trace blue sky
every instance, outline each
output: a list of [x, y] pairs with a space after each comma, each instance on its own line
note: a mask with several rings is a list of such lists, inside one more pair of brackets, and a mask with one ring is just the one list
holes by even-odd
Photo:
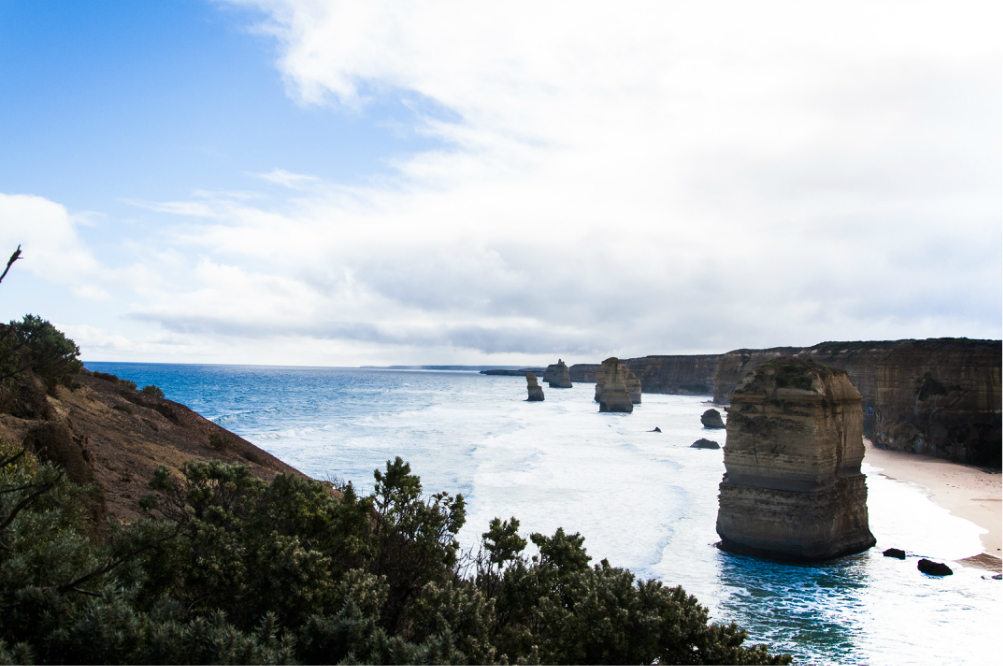
[[0, 288], [0, 316], [7, 320], [34, 311], [70, 332], [88, 359], [356, 365], [372, 363], [530, 363], [558, 356], [583, 361], [655, 353], [693, 353], [826, 340], [943, 336], [1001, 337], [1001, 48], [998, 3], [636, 3], [428, 3], [397, 5], [269, 0], [68, 3], [0, 2], [0, 242], [24, 245], [25, 257]]

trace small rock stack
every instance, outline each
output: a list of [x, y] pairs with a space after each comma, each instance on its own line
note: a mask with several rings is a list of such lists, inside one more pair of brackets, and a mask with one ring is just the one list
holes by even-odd
[[860, 466], [863, 456], [861, 395], [850, 383], [846, 372], [789, 356], [765, 363], [740, 383], [733, 394], [727, 425], [727, 437], [724, 455], [726, 473], [720, 487], [717, 529], [724, 550], [793, 560], [818, 561], [865, 550], [876, 544], [868, 526], [867, 490]]
[[629, 372], [625, 365], [614, 356], [603, 361], [601, 371], [597, 376], [596, 398], [599, 402], [601, 412], [620, 412], [631, 413], [633, 409], [633, 403], [625, 383], [625, 371]]
[[528, 387], [528, 401], [544, 401], [544, 393], [542, 388], [539, 384], [536, 376], [532, 371], [527, 371], [526, 376]]
[[715, 409], [707, 409], [701, 417], [701, 422], [706, 429], [725, 429], [726, 426], [719, 411]]
[[551, 388], [572, 388], [572, 384], [568, 367], [560, 358], [558, 363], [549, 365], [544, 373], [543, 380], [547, 382]]
[[[629, 395], [632, 404], [640, 404], [642, 391], [641, 382], [634, 372], [630, 370], [624, 362], [616, 359], [618, 364], [618, 372], [621, 374], [624, 387]], [[604, 374], [601, 368], [596, 377], [595, 402], [601, 402], [604, 388]]]

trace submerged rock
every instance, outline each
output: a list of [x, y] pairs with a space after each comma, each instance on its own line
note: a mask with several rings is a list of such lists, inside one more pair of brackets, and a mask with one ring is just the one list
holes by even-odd
[[548, 383], [551, 388], [572, 388], [572, 384], [568, 367], [560, 358], [558, 363], [549, 365], [543, 375], [543, 380]]
[[876, 544], [868, 526], [867, 488], [859, 467], [863, 457], [861, 396], [843, 371], [790, 357], [765, 363], [739, 384], [732, 396], [724, 458], [726, 473], [720, 487], [717, 527], [722, 549], [783, 559], [819, 561], [865, 550]]
[[647, 432], [660, 433], [662, 432], [659, 427], [656, 426], [653, 430]]
[[[629, 395], [632, 404], [641, 404], [642, 385], [639, 379], [636, 375], [623, 361], [617, 360], [618, 364], [618, 371], [621, 375], [624, 388]], [[596, 378], [595, 401], [601, 403], [604, 387], [604, 376], [601, 369]]]
[[885, 557], [891, 557], [903, 560], [906, 558], [905, 553], [903, 550], [895, 548], [889, 548], [882, 552]]
[[715, 449], [721, 449], [720, 445], [715, 441], [710, 440], [702, 438], [693, 443], [690, 448]]
[[625, 365], [615, 357], [611, 357], [603, 362], [599, 377], [601, 381], [597, 380], [596, 398], [599, 402], [601, 412], [620, 412], [631, 413], [633, 409], [633, 403], [625, 385], [624, 376], [627, 369]]
[[712, 429], [725, 429], [726, 425], [722, 418], [721, 413], [715, 409], [709, 409], [705, 411], [701, 417], [701, 422], [705, 428]]
[[528, 401], [544, 401], [544, 395], [542, 387], [539, 384], [536, 376], [532, 371], [527, 371], [526, 374], [528, 393]]
[[953, 575], [952, 569], [943, 563], [935, 562], [924, 558], [919, 560], [917, 567], [922, 573], [934, 576], [944, 576]]

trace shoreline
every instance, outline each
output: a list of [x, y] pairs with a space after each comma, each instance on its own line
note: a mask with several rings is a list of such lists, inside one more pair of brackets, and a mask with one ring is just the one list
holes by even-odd
[[921, 486], [928, 492], [932, 501], [959, 517], [969, 521], [988, 531], [980, 536], [983, 547], [983, 554], [963, 559], [964, 563], [1000, 571], [1001, 567], [1003, 532], [1001, 525], [1003, 521], [1003, 484], [1003, 475], [975, 467], [947, 461], [922, 455], [877, 448], [869, 439], [864, 438], [865, 450], [864, 462], [879, 468], [882, 475], [888, 478]]

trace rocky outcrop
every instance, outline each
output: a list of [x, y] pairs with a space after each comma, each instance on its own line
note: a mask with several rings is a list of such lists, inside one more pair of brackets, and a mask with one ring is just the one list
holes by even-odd
[[710, 429], [724, 429], [726, 426], [719, 411], [715, 409], [708, 409], [701, 415], [701, 422], [704, 427]]
[[623, 360], [628, 368], [639, 378], [643, 391], [649, 393], [692, 395], [709, 395], [713, 394], [715, 373], [721, 354], [709, 354], [707, 355], [655, 355]]
[[[624, 361], [618, 361], [618, 371], [622, 377], [625, 389], [629, 395], [632, 404], [640, 404], [642, 393], [641, 382], [631, 370], [626, 365]], [[601, 372], [597, 377], [594, 400], [601, 403], [601, 398], [604, 388], [604, 379]]]
[[1003, 353], [1001, 341], [957, 339], [956, 338], [878, 342], [826, 342], [804, 350], [797, 355], [844, 369], [863, 396], [864, 430], [879, 447], [932, 455], [956, 461], [999, 468], [1001, 464], [1001, 360]]
[[597, 376], [601, 369], [601, 364], [574, 364], [569, 367], [569, 371], [572, 382], [585, 383], [593, 383], [597, 381]]
[[597, 380], [597, 393], [596, 398], [599, 402], [601, 412], [624, 412], [629, 413], [633, 411], [633, 403], [625, 384], [625, 375], [627, 368], [617, 357], [611, 357], [603, 362], [601, 372]]
[[713, 384], [713, 399], [715, 403], [727, 405], [730, 401], [731, 395], [740, 382], [762, 364], [780, 357], [792, 355], [801, 350], [796, 347], [777, 347], [768, 349], [739, 349], [721, 355], [717, 364]]
[[536, 376], [533, 372], [527, 371], [525, 375], [527, 380], [528, 396], [528, 401], [544, 401], [544, 393], [542, 388], [539, 384]]
[[148, 484], [157, 466], [166, 465], [175, 475], [182, 464], [193, 459], [216, 459], [248, 466], [256, 477], [269, 480], [281, 473], [305, 476], [270, 454], [176, 402], [148, 395], [119, 382], [116, 376], [85, 372], [74, 377], [76, 390], [58, 387], [49, 395], [41, 394], [46, 403], [45, 413], [37, 416], [0, 409], [0, 438], [8, 442], [18, 442], [63, 468], [70, 480], [81, 483], [94, 483], [99, 489], [100, 504], [95, 515], [104, 514], [127, 521], [143, 519], [137, 501], [149, 491]]
[[890, 548], [883, 551], [883, 556], [888, 557], [904, 560], [906, 556], [904, 551], [900, 549], [894, 548]]
[[563, 361], [559, 359], [558, 363], [549, 365], [546, 370], [543, 376], [543, 380], [548, 383], [551, 388], [572, 388], [572, 383], [568, 367]]
[[691, 448], [712, 449], [721, 449], [720, 445], [715, 441], [702, 438], [691, 444]]
[[868, 549], [876, 543], [868, 527], [867, 490], [860, 466], [863, 456], [861, 395], [851, 384], [845, 372], [800, 359], [782, 358], [760, 365], [758, 369], [741, 382], [731, 396], [724, 458], [726, 473], [720, 487], [717, 527], [722, 549], [784, 559], [808, 561], [823, 560]]
[[933, 561], [923, 558], [918, 561], [917, 566], [918, 570], [928, 575], [935, 576], [944, 576], [953, 575], [952, 569], [948, 566], [942, 563]]

